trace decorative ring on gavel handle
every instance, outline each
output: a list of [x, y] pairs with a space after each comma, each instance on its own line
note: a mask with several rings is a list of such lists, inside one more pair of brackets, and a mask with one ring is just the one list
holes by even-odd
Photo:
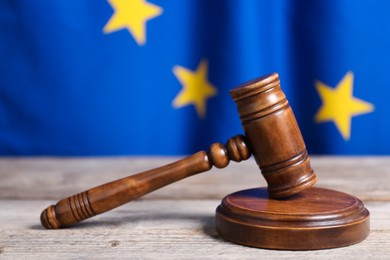
[[241, 134], [229, 139], [225, 145], [218, 143], [214, 143], [210, 148], [208, 152], [201, 151], [181, 160], [165, 166], [144, 172], [111, 182], [102, 185], [72, 196], [61, 200], [55, 205], [50, 206], [42, 212], [40, 220], [43, 226], [48, 229], [56, 229], [73, 225], [83, 220], [108, 211], [140, 197], [146, 194], [172, 183], [193, 175], [209, 170], [214, 166], [218, 168], [223, 168], [227, 166], [231, 160], [238, 162], [248, 159], [251, 155]]
[[108, 183], [62, 200], [43, 211], [41, 215], [41, 222], [44, 227], [53, 229], [71, 225], [98, 214], [105, 212], [169, 184], [195, 174], [209, 170], [213, 165], [219, 168], [227, 167], [230, 160], [238, 162], [249, 158], [252, 152], [268, 185], [268, 193], [270, 198], [284, 198], [300, 192], [312, 186], [317, 180], [316, 176], [311, 167], [309, 157], [299, 128], [292, 110], [281, 88], [278, 74], [274, 73], [248, 82], [229, 92], [236, 103], [245, 133], [245, 138], [241, 135], [229, 139], [225, 146], [219, 143], [213, 144], [208, 152], [202, 151], [179, 161], [159, 168], [141, 173]]

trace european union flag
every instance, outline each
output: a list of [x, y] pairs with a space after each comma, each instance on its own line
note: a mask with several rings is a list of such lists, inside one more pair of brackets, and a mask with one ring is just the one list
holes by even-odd
[[390, 154], [389, 86], [390, 48], [390, 1], [357, 2], [350, 0], [305, 1], [237, 0], [93, 0], [64, 0], [48, 1], [2, 0], [0, 6], [0, 155], [169, 155], [186, 154], [207, 148], [212, 142], [222, 142], [242, 131], [235, 105], [229, 95], [229, 90], [242, 83], [270, 72], [279, 72], [282, 86], [294, 110], [310, 154]]

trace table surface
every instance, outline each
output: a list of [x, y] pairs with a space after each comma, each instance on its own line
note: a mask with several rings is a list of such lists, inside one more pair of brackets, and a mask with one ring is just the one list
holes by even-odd
[[170, 185], [123, 206], [85, 221], [69, 229], [53, 230], [45, 230], [40, 226], [39, 217], [42, 210], [62, 198], [85, 190], [106, 182], [170, 163], [178, 159], [174, 157], [118, 157], [78, 158], [29, 158], [1, 157], [0, 165], [0, 258], [22, 259], [63, 258], [79, 258], [178, 259], [202, 259], [206, 258], [255, 259], [294, 259], [298, 258], [311, 259], [352, 259], [359, 258], [390, 259], [390, 157], [311, 157], [311, 163], [319, 179], [316, 186], [333, 189], [351, 194], [360, 198], [371, 213], [371, 232], [368, 238], [362, 242], [348, 247], [326, 250], [304, 251], [283, 251], [259, 249], [237, 245], [226, 241], [219, 237], [214, 228], [215, 209], [223, 197], [235, 191], [266, 185], [253, 159], [238, 164], [233, 163], [223, 170], [214, 169], [209, 172], [199, 174]]

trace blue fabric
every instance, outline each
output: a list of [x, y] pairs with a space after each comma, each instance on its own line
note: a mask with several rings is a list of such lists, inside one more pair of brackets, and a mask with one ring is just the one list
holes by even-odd
[[[225, 142], [229, 137], [243, 132], [234, 103], [229, 96], [229, 90], [246, 81], [271, 72], [279, 72], [283, 89], [292, 105], [310, 154], [390, 154], [389, 80], [390, 56], [390, 37], [389, 0], [358, 2], [352, 0], [300, 1], [218, 0], [151, 0], [147, 2], [162, 9], [160, 13], [146, 22], [146, 41], [141, 45], [126, 28], [107, 33], [102, 30], [115, 13], [113, 5], [107, 0], [4, 0], [0, 2], [0, 155], [172, 155], [187, 154], [208, 148], [212, 142]], [[315, 116], [323, 103], [314, 83], [319, 81], [334, 88], [348, 72], [354, 73], [353, 96], [373, 105], [373, 111], [352, 117], [350, 139], [344, 139], [333, 122], [315, 122]], [[207, 61], [207, 81], [217, 89], [217, 94], [206, 99], [206, 114], [201, 118], [193, 104], [175, 108], [173, 101], [183, 87], [173, 71], [176, 65], [195, 72], [202, 60]]]

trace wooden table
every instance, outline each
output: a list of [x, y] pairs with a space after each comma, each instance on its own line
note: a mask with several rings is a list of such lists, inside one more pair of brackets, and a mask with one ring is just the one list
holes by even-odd
[[371, 213], [371, 233], [365, 241], [349, 247], [328, 250], [308, 251], [279, 251], [250, 248], [230, 243], [220, 238], [214, 228], [214, 218], [215, 210], [224, 196], [234, 191], [266, 185], [253, 159], [239, 164], [233, 163], [223, 170], [214, 170], [194, 176], [171, 185], [112, 211], [95, 217], [70, 229], [46, 230], [40, 226], [39, 217], [41, 211], [49, 205], [64, 197], [84, 190], [100, 184], [172, 162], [179, 158], [144, 158], [130, 157], [88, 158], [2, 158], [0, 160], [0, 258], [24, 259], [65, 258], [82, 258], [173, 259], [201, 259], [205, 258], [258, 259], [302, 259], [318, 258], [327, 259], [354, 259], [359, 258], [390, 259], [390, 157], [312, 157], [312, 165], [320, 179], [316, 186], [339, 190], [359, 197]]

